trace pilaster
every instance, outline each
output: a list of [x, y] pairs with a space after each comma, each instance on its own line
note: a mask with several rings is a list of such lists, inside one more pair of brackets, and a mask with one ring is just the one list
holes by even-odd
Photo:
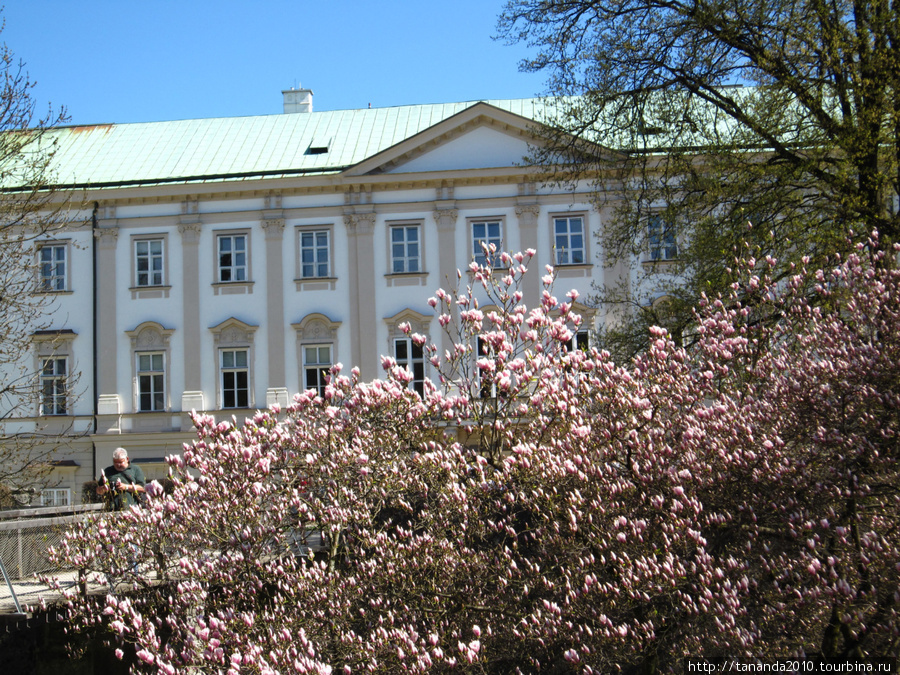
[[266, 314], [268, 370], [267, 391], [267, 406], [276, 403], [282, 405], [280, 393], [283, 389], [286, 398], [285, 351], [285, 326], [283, 254], [285, 219], [274, 213], [266, 213], [261, 225], [265, 233], [266, 261]]
[[181, 236], [182, 252], [183, 318], [184, 390], [182, 397], [182, 410], [203, 409], [201, 374], [201, 357], [202, 345], [200, 327], [199, 243], [202, 227], [198, 214], [186, 214], [181, 217], [178, 227]]
[[[433, 214], [438, 232], [438, 250], [442, 253], [439, 257], [439, 286], [448, 292], [452, 292], [458, 284], [456, 234], [459, 213], [454, 202], [436, 202]], [[431, 336], [431, 341], [439, 345], [441, 358], [446, 351], [451, 351], [453, 346], [450, 336], [442, 328], [439, 341], [436, 336]], [[455, 311], [455, 306], [451, 306], [451, 311]]]
[[376, 217], [374, 212], [344, 214], [344, 221], [347, 228], [349, 244], [350, 282], [350, 306], [356, 311], [351, 328], [351, 346], [353, 363], [359, 366], [362, 380], [372, 379], [378, 376], [378, 352], [376, 340], [376, 318], [374, 242], [374, 228]]
[[[520, 201], [515, 208], [517, 218], [521, 244], [523, 250], [532, 249], [538, 252], [538, 218], [540, 214], [540, 205], [535, 202], [523, 202], [520, 197]], [[538, 305], [542, 289], [540, 280], [541, 274], [537, 259], [532, 259], [530, 272], [525, 276], [522, 289], [526, 305], [530, 307]]]
[[117, 222], [114, 218], [100, 221], [99, 226], [94, 232], [97, 248], [97, 306], [98, 412], [100, 400], [104, 403], [103, 408], [105, 414], [118, 414], [117, 360], [118, 356], [117, 341], [117, 289], [120, 281], [116, 278], [116, 254], [119, 231]]

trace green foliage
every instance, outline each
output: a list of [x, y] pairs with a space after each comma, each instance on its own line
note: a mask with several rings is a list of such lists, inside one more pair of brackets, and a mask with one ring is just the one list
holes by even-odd
[[[600, 288], [597, 300], [611, 307], [628, 306], [606, 343], [626, 357], [645, 344], [643, 328], [653, 321], [652, 299], [669, 294], [670, 327], [687, 328], [687, 311], [704, 292], [720, 292], [731, 282], [727, 270], [740, 255], [775, 256], [784, 264], [779, 273], [790, 274], [790, 264], [805, 256], [818, 265], [878, 229], [883, 245], [900, 239], [898, 207], [900, 142], [900, 68], [898, 11], [892, 0], [820, 2], [689, 0], [672, 2], [653, 0], [512, 0], [498, 22], [500, 34], [510, 41], [524, 41], [536, 49], [535, 57], [521, 65], [526, 71], [547, 71], [549, 92], [558, 97], [561, 114], [548, 122], [547, 145], [535, 149], [535, 157], [555, 180], [595, 179], [598, 202], [615, 213], [600, 235], [605, 263], [624, 263], [632, 274], [625, 288]], [[677, 230], [678, 256], [664, 265], [648, 265], [648, 216], [661, 210]]]

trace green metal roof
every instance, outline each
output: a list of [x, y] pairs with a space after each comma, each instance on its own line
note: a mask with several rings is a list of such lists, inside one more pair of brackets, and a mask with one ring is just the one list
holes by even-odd
[[[98, 187], [287, 175], [336, 173], [360, 162], [478, 103], [470, 101], [444, 104], [414, 105], [385, 108], [283, 114], [249, 117], [203, 119], [160, 122], [61, 127], [49, 131], [45, 139], [57, 144], [52, 166], [52, 182], [58, 186]], [[545, 103], [540, 99], [482, 101], [528, 119], [542, 119]], [[327, 151], [320, 150], [327, 142]]]

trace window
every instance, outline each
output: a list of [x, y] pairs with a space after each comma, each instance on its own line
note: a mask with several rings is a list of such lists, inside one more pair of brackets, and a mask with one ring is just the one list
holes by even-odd
[[488, 265], [493, 263], [487, 256], [484, 251], [482, 244], [489, 247], [493, 245], [498, 252], [502, 249], [501, 226], [501, 221], [497, 220], [490, 221], [471, 221], [472, 233], [472, 249], [474, 261], [481, 265]]
[[135, 266], [135, 286], [140, 287], [160, 286], [164, 285], [164, 278], [163, 239], [158, 239], [134, 240]]
[[409, 337], [394, 338], [394, 357], [399, 367], [405, 368], [412, 374], [413, 378], [411, 386], [420, 396], [424, 397], [425, 365], [425, 357], [423, 347], [414, 343]]
[[[476, 366], [476, 370], [480, 381], [480, 398], [497, 398], [497, 388], [494, 381], [495, 375], [493, 372], [488, 375], [483, 374], [491, 371], [483, 371]], [[478, 337], [477, 340], [477, 349], [476, 360], [484, 358], [491, 360], [495, 360], [494, 350], [489, 343]]]
[[39, 247], [39, 265], [40, 287], [41, 291], [66, 291], [66, 252], [67, 246], [63, 244], [44, 244]]
[[390, 228], [391, 244], [391, 272], [396, 274], [401, 273], [413, 273], [421, 271], [420, 256], [420, 231], [418, 225], [397, 225]]
[[677, 256], [677, 250], [675, 225], [665, 219], [660, 215], [652, 215], [648, 221], [648, 248], [649, 260], [656, 261], [674, 260]]
[[41, 399], [41, 415], [64, 415], [67, 411], [67, 393], [66, 388], [67, 362], [65, 358], [52, 357], [42, 359], [42, 364], [40, 377]]
[[303, 349], [303, 357], [304, 379], [305, 389], [315, 389], [319, 396], [324, 396], [327, 376], [332, 365], [331, 345], [305, 345]]
[[566, 351], [588, 351], [590, 347], [589, 331], [585, 330], [579, 330], [574, 335], [572, 339], [566, 344]]
[[325, 230], [301, 231], [299, 237], [301, 278], [327, 278], [331, 276], [330, 265], [330, 230]]
[[221, 350], [221, 372], [222, 408], [249, 408], [249, 378], [248, 349], [236, 349], [234, 350]]
[[42, 506], [70, 506], [70, 490], [67, 488], [46, 488], [41, 491], [41, 502]]
[[165, 396], [164, 353], [141, 353], [137, 356], [138, 408], [140, 412], [162, 411], [166, 409]]
[[219, 235], [217, 239], [218, 255], [218, 281], [223, 283], [232, 282], [243, 282], [248, 280], [248, 237], [245, 233], [237, 235]]
[[555, 259], [557, 265], [578, 264], [585, 264], [586, 258], [584, 231], [584, 220], [582, 216], [575, 217], [557, 217], [553, 218]]

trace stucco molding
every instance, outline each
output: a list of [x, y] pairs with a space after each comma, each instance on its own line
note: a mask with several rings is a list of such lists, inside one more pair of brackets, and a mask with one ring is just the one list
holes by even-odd
[[132, 349], [137, 351], [164, 350], [168, 350], [171, 336], [175, 331], [175, 329], [168, 329], [157, 322], [151, 321], [145, 321], [132, 330], [125, 333], [131, 340]]
[[214, 338], [215, 347], [247, 346], [252, 345], [255, 333], [258, 327], [246, 323], [234, 317], [230, 317], [219, 324], [210, 328]]
[[338, 330], [342, 322], [338, 321], [334, 321], [324, 314], [318, 313], [309, 313], [300, 321], [290, 325], [296, 331], [299, 342], [333, 342], [337, 340]]

